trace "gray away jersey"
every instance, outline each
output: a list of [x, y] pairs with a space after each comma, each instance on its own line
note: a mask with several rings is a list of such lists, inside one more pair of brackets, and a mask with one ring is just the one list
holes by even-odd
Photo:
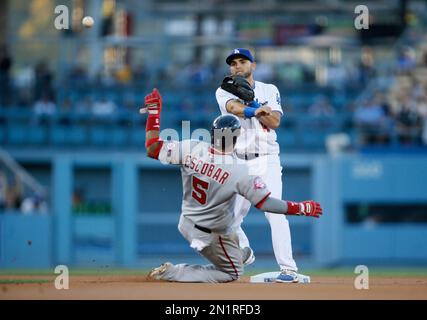
[[265, 184], [259, 176], [249, 175], [248, 167], [232, 154], [225, 155], [216, 153], [207, 142], [189, 140], [179, 141], [165, 141], [159, 155], [159, 160], [166, 164], [181, 164], [181, 169], [183, 188], [182, 214], [196, 224], [219, 233], [227, 233], [232, 225], [234, 215], [233, 211], [236, 195], [240, 194], [247, 199], [254, 205], [260, 204], [270, 193]]

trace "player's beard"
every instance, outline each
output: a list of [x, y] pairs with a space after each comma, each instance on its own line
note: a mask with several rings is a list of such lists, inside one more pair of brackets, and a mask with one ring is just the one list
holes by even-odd
[[240, 72], [236, 72], [235, 75], [243, 76], [244, 78], [249, 79], [251, 77], [252, 73], [252, 71], [245, 72], [241, 71]]

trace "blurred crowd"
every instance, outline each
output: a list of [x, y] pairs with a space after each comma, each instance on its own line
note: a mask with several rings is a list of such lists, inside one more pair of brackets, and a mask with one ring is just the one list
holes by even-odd
[[403, 145], [427, 145], [427, 50], [421, 52], [418, 62], [415, 53], [411, 48], [403, 48], [399, 53], [393, 83], [389, 90], [385, 92], [375, 92], [371, 98], [362, 101], [355, 109], [353, 115], [354, 123], [361, 133], [361, 143], [368, 144], [389, 144], [394, 142]]
[[[64, 73], [60, 75], [51, 71], [49, 65], [46, 61], [41, 61], [33, 66], [29, 65], [18, 69], [12, 74], [13, 60], [6, 47], [2, 46], [0, 54], [1, 78], [0, 106], [21, 106], [32, 107], [36, 114], [51, 114], [59, 112], [72, 110], [78, 112], [92, 112], [96, 115], [110, 114], [125, 109], [133, 102], [131, 97], [123, 95], [117, 99], [96, 94], [99, 91], [108, 92], [108, 88], [139, 88], [156, 86], [167, 89], [197, 90], [215, 90], [225, 75], [229, 72], [222, 56], [216, 58], [208, 62], [198, 58], [189, 63], [171, 63], [162, 65], [155, 68], [141, 64], [135, 65], [126, 64], [98, 72], [96, 75], [89, 75], [88, 70], [80, 65], [73, 65]], [[309, 85], [327, 86], [338, 89], [345, 87], [359, 87], [365, 83], [367, 77], [373, 75], [369, 59], [362, 57], [358, 66], [345, 65], [341, 63], [330, 63], [324, 67], [324, 76], [316, 78], [316, 67], [297, 62], [267, 63], [258, 58], [255, 76], [257, 80], [276, 84], [279, 87]], [[72, 90], [82, 90], [86, 92], [93, 91], [75, 101]], [[184, 112], [189, 106], [188, 101], [182, 101]]]
[[[223, 60], [218, 58], [209, 63], [196, 60], [189, 64], [166, 64], [159, 70], [154, 70], [142, 65], [134, 66], [126, 65], [108, 72], [100, 72], [96, 77], [90, 77], [84, 67], [72, 66], [63, 79], [51, 72], [46, 62], [24, 68], [11, 77], [12, 59], [5, 46], [0, 47], [0, 106], [18, 106], [32, 108], [36, 120], [59, 114], [84, 114], [103, 119], [117, 114], [130, 113], [137, 114], [138, 107], [143, 103], [143, 91], [155, 86], [161, 89], [185, 92], [191, 92], [182, 98], [173, 98], [173, 110], [181, 112], [183, 116], [199, 113], [210, 114], [218, 110], [214, 100], [206, 101], [206, 97], [212, 96], [219, 83], [228, 70]], [[417, 60], [414, 48], [406, 47], [397, 52], [395, 65], [394, 84], [389, 90], [377, 92], [361, 101], [331, 101], [331, 97], [323, 94], [310, 96], [310, 103], [303, 105], [295, 105], [283, 95], [287, 114], [304, 113], [315, 119], [320, 119], [320, 126], [328, 126], [341, 114], [351, 115], [352, 121], [346, 124], [346, 128], [357, 129], [360, 144], [389, 144], [396, 141], [402, 144], [427, 145], [427, 53]], [[257, 80], [276, 84], [279, 88], [309, 85], [331, 88], [335, 94], [351, 89], [360, 90], [377, 76], [373, 52], [370, 47], [363, 47], [359, 63], [354, 65], [339, 63], [330, 63], [324, 66], [324, 76], [319, 76], [313, 67], [299, 63], [288, 63], [274, 64], [258, 61], [255, 76]], [[199, 99], [194, 97], [199, 92], [210, 92]], [[124, 89], [118, 94], [112, 94], [118, 87]]]
[[33, 192], [25, 192], [24, 184], [18, 175], [14, 174], [8, 175], [6, 170], [0, 168], [0, 211], [5, 210], [16, 211], [25, 214], [46, 214], [48, 211], [48, 206], [45, 200], [40, 196]]

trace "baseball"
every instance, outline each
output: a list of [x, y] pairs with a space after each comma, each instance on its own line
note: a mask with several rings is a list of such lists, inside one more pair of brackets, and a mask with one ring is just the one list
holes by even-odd
[[94, 23], [94, 19], [90, 16], [86, 16], [82, 19], [82, 23], [85, 27], [89, 28], [92, 27]]

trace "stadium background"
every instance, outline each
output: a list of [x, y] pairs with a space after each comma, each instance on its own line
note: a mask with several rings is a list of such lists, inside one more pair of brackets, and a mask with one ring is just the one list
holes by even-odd
[[[285, 114], [277, 132], [282, 154], [284, 190], [283, 198], [298, 200], [313, 198], [323, 203], [325, 216], [318, 220], [290, 218], [295, 257], [302, 270], [362, 265], [388, 267], [425, 268], [427, 261], [427, 119], [427, 45], [426, 41], [427, 4], [423, 1], [366, 1], [370, 16], [368, 30], [356, 30], [354, 25], [356, 1], [208, 1], [30, 0], [0, 2], [0, 267], [6, 272], [27, 269], [50, 269], [60, 264], [83, 269], [124, 268], [146, 270], [166, 260], [177, 262], [199, 262], [204, 261], [189, 249], [177, 230], [182, 190], [179, 169], [146, 159], [144, 145], [145, 117], [138, 114], [138, 108], [151, 88], [158, 87], [164, 98], [163, 128], [175, 128], [183, 139], [199, 128], [208, 129], [211, 121], [219, 113], [213, 93], [228, 70], [223, 58], [234, 47], [248, 47], [254, 50], [258, 65], [255, 75], [257, 80], [274, 83], [280, 90]], [[253, 210], [244, 225], [257, 256], [256, 266], [251, 271], [276, 269], [268, 224], [263, 215]], [[58, 30], [54, 28], [55, 7], [62, 4], [69, 8], [70, 29]], [[86, 30], [80, 22], [84, 15], [94, 16], [95, 26]]]

